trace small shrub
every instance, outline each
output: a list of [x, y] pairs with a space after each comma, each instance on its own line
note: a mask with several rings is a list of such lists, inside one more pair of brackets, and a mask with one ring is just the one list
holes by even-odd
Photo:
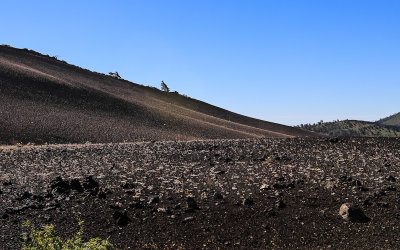
[[38, 249], [61, 250], [73, 249], [76, 250], [105, 249], [114, 249], [113, 245], [110, 243], [108, 239], [104, 240], [100, 238], [92, 238], [87, 242], [83, 242], [82, 235], [84, 230], [83, 223], [84, 221], [78, 219], [78, 225], [80, 226], [80, 230], [71, 238], [64, 241], [60, 237], [55, 234], [54, 229], [54, 225], [49, 225], [43, 226], [43, 230], [36, 230], [31, 226], [29, 221], [24, 222], [24, 226], [30, 229], [30, 233], [23, 237], [23, 242], [22, 249], [25, 250], [40, 250]]
[[114, 72], [109, 72], [109, 75], [113, 77], [118, 79], [122, 79], [118, 72], [116, 71]]
[[168, 86], [163, 82], [165, 81], [161, 81], [161, 89], [162, 91], [169, 92], [170, 90]]

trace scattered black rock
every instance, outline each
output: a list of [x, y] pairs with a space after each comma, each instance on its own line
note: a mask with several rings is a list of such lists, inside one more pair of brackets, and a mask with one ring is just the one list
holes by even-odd
[[281, 156], [276, 156], [275, 159], [276, 161], [287, 162], [292, 160], [291, 158], [285, 155]]
[[218, 192], [214, 194], [214, 198], [218, 200], [219, 200], [223, 199], [223, 195], [220, 193]]
[[270, 228], [271, 227], [267, 224], [263, 224], [262, 227], [263, 230], [269, 230]]
[[363, 192], [369, 191], [369, 188], [368, 188], [364, 186], [362, 186], [358, 187], [359, 190]]
[[232, 158], [228, 157], [224, 159], [225, 164], [226, 163], [229, 163], [233, 161]]
[[43, 216], [43, 219], [47, 222], [51, 222], [53, 219], [51, 216], [46, 214], [46, 215]]
[[140, 202], [142, 201], [136, 200], [138, 201], [134, 201], [130, 203], [129, 202], [129, 207], [132, 208], [140, 209], [144, 208], [144, 205]]
[[135, 184], [131, 183], [124, 183], [120, 186], [124, 189], [134, 189], [136, 187]]
[[286, 204], [281, 200], [277, 200], [275, 204], [277, 208], [280, 208], [281, 209], [286, 207]]
[[61, 176], [58, 177], [50, 183], [50, 186], [53, 192], [59, 193], [62, 194], [68, 194], [70, 190], [70, 186], [68, 182], [63, 180]]
[[226, 174], [225, 173], [225, 171], [223, 170], [219, 170], [221, 171], [216, 171], [215, 174], [220, 175]]
[[254, 203], [253, 199], [249, 198], [245, 198], [244, 200], [243, 198], [242, 204], [245, 205], [250, 206], [254, 204]]
[[269, 209], [264, 210], [264, 214], [265, 213], [267, 217], [272, 217], [277, 216], [277, 215], [276, 211], [272, 208], [267, 208]]
[[53, 210], [60, 207], [60, 203], [57, 201], [51, 201], [47, 203], [46, 203], [45, 207], [43, 209], [44, 211]]
[[90, 176], [87, 176], [89, 177], [86, 177], [84, 182], [83, 185], [84, 189], [87, 190], [91, 191], [91, 193], [95, 195], [99, 190], [99, 185], [97, 181], [92, 178], [94, 177]]
[[122, 207], [122, 203], [118, 202], [116, 202], [113, 204], [108, 205], [111, 207], [109, 208], [116, 209], [121, 209]]
[[382, 189], [383, 192], [388, 191], [395, 191], [398, 189], [396, 187], [392, 185], [389, 185], [385, 187]]
[[73, 179], [68, 182], [67, 180], [63, 180], [63, 178], [59, 176], [49, 184], [52, 192], [55, 193], [69, 195], [71, 191], [73, 191], [77, 193], [81, 193], [85, 190], [90, 191], [93, 196], [97, 194], [99, 190], [99, 186], [98, 182], [94, 180], [92, 176], [86, 177], [82, 188], [81, 182], [77, 179]]
[[364, 223], [370, 221], [370, 220], [364, 213], [362, 209], [350, 203], [346, 203], [342, 204], [339, 210], [339, 215], [345, 220], [351, 221], [354, 222], [360, 222]]
[[351, 182], [352, 187], [353, 186], [357, 186], [356, 187], [362, 186], [362, 184], [359, 180], [355, 180]]
[[149, 206], [151, 204], [155, 204], [160, 202], [160, 198], [158, 196], [154, 196], [150, 198], [148, 202]]
[[304, 217], [300, 215], [299, 216], [295, 216], [295, 220], [300, 221], [304, 219]]
[[377, 202], [376, 204], [378, 207], [387, 208], [389, 207], [389, 204], [386, 202]]
[[330, 138], [326, 140], [329, 142], [332, 143], [338, 143], [340, 141], [339, 138]]
[[44, 197], [42, 195], [36, 194], [37, 195], [33, 195], [31, 199], [34, 200], [38, 201], [39, 202], [44, 201]]
[[[43, 158], [41, 148], [25, 149], [13, 152], [14, 157], [7, 157], [8, 149], [0, 152], [1, 170], [0, 189], [5, 193], [0, 195], [0, 245], [13, 249], [21, 248], [20, 232], [22, 221], [31, 220], [36, 228], [51, 223], [62, 236], [68, 237], [76, 228], [75, 213], [82, 218], [88, 231], [85, 237], [98, 236], [110, 236], [110, 241], [119, 249], [148, 247], [169, 248], [180, 247], [190, 249], [200, 246], [204, 248], [229, 248], [268, 249], [276, 245], [284, 249], [301, 248], [311, 249], [331, 245], [333, 249], [340, 249], [370, 247], [390, 249], [399, 249], [399, 242], [395, 241], [400, 218], [397, 212], [400, 199], [398, 183], [400, 162], [396, 154], [400, 147], [399, 139], [371, 138], [365, 139], [351, 138], [340, 144], [332, 145], [321, 139], [294, 138], [290, 139], [275, 139], [216, 141], [211, 143], [222, 143], [218, 152], [209, 153], [210, 141], [192, 142], [159, 142], [153, 147], [147, 143], [119, 144], [98, 144], [80, 149], [78, 145], [59, 156], [59, 146]], [[364, 208], [365, 216], [358, 215], [357, 209], [350, 208], [348, 222], [343, 223], [343, 217], [331, 218], [332, 206], [340, 207], [342, 199], [355, 201]], [[276, 151], [281, 155], [290, 155], [293, 160], [289, 163], [275, 161]], [[385, 155], [391, 162], [391, 169], [385, 168], [382, 159]], [[108, 163], [102, 164], [104, 160], [119, 162], [111, 171]], [[100, 185], [100, 180], [113, 190], [112, 196]], [[228, 155], [236, 161], [228, 166], [223, 161]], [[11, 178], [12, 186], [3, 186], [2, 182]], [[215, 161], [215, 168], [209, 167], [209, 156]], [[42, 189], [52, 180], [53, 187], [48, 186], [49, 193]], [[371, 190], [367, 193], [357, 192], [365, 186]], [[329, 189], [324, 187], [327, 180], [335, 187]], [[26, 161], [22, 164], [12, 164], [19, 159]], [[96, 196], [89, 195], [92, 191], [99, 190]], [[93, 173], [92, 181], [84, 178]], [[31, 154], [38, 150], [40, 158]], [[62, 168], [58, 168], [58, 161], [63, 161]], [[220, 153], [218, 159], [214, 159], [214, 153]], [[101, 154], [97, 154], [98, 147], [103, 150]], [[186, 209], [196, 212], [186, 214]], [[369, 224], [353, 223], [371, 221]], [[76, 166], [77, 159], [83, 166]], [[374, 215], [371, 220], [365, 215]], [[376, 172], [382, 166], [382, 173]], [[119, 201], [124, 207], [115, 204]], [[59, 176], [65, 179], [54, 178]]]
[[164, 214], [171, 215], [172, 213], [172, 211], [168, 208], [159, 208], [158, 207], [157, 212], [162, 213], [166, 213]]
[[284, 189], [286, 186], [284, 184], [276, 183], [271, 186], [275, 189]]
[[386, 180], [392, 182], [396, 182], [396, 178], [391, 175], [390, 175], [386, 177]]
[[294, 182], [289, 182], [291, 183], [276, 183], [271, 186], [275, 189], [282, 189], [293, 188], [295, 187]]
[[11, 215], [19, 213], [21, 210], [19, 207], [9, 207], [5, 209], [5, 214], [7, 214]]
[[3, 181], [3, 186], [8, 186], [12, 185], [12, 182], [10, 181], [5, 181], [4, 183]]
[[15, 199], [20, 201], [22, 200], [27, 199], [28, 199], [32, 197], [32, 194], [27, 191], [26, 191], [19, 197]]
[[381, 196], [386, 196], [386, 194], [385, 190], [378, 190], [374, 192], [374, 197], [379, 198], [383, 197]]
[[99, 189], [98, 196], [99, 199], [106, 199], [107, 198], [107, 194], [106, 191], [102, 190], [104, 189]]
[[184, 222], [189, 222], [194, 221], [194, 217], [185, 217], [184, 220]]
[[187, 197], [186, 201], [187, 205], [187, 209], [186, 212], [193, 212], [195, 210], [199, 209], [198, 205], [194, 198], [190, 196], [188, 197]]
[[371, 202], [372, 199], [373, 198], [369, 197], [365, 199], [363, 203], [363, 205], [367, 206], [371, 206], [372, 204], [372, 200]]
[[44, 196], [46, 199], [50, 199], [54, 198], [54, 196], [52, 192], [51, 194], [51, 190], [44, 195]]
[[340, 181], [338, 182], [351, 182], [352, 181], [352, 177], [349, 177], [345, 175], [341, 176], [340, 176], [338, 180]]
[[34, 201], [30, 202], [24, 206], [23, 205], [23, 209], [43, 209], [45, 206], [41, 203], [35, 202], [37, 201]]
[[73, 190], [79, 193], [82, 193], [84, 190], [79, 180], [77, 179], [72, 179], [70, 182], [70, 186], [71, 190]]
[[119, 226], [123, 227], [127, 225], [131, 222], [131, 219], [128, 217], [127, 212], [128, 211], [118, 211], [118, 210], [113, 213], [113, 217], [116, 222]]

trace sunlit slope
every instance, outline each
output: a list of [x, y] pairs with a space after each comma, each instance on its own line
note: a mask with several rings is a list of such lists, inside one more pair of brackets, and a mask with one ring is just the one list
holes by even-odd
[[400, 127], [386, 125], [378, 123], [354, 120], [342, 120], [344, 121], [324, 122], [325, 123], [309, 124], [303, 125], [303, 129], [326, 135], [333, 136], [341, 136], [364, 137], [400, 137]]
[[314, 133], [291, 127], [259, 120], [244, 116], [174, 93], [163, 92], [155, 88], [147, 87], [94, 72], [71, 65], [52, 57], [46, 56], [33, 51], [17, 49], [6, 46], [0, 46], [0, 144], [8, 144], [18, 142], [50, 143], [113, 142], [152, 140], [183, 140], [237, 138], [272, 137], [315, 136]]
[[378, 121], [377, 122], [377, 123], [385, 125], [394, 126], [400, 126], [400, 112], [398, 113], [397, 113], [388, 117], [382, 119]]

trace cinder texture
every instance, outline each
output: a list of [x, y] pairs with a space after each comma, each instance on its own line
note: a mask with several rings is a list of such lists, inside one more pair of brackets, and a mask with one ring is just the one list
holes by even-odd
[[31, 143], [51, 143], [122, 142], [161, 140], [229, 139], [271, 137], [315, 136], [317, 134], [296, 128], [259, 120], [237, 114], [173, 92], [169, 93], [77, 67], [36, 52], [0, 46], [0, 144]]
[[[2, 249], [18, 249], [21, 243], [22, 223], [28, 218], [35, 227], [52, 223], [63, 237], [70, 236], [78, 229], [74, 218], [77, 213], [85, 222], [86, 232], [85, 237], [110, 237], [111, 242], [121, 249], [156, 248], [214, 249], [223, 248], [265, 249], [280, 247], [284, 249], [325, 249], [330, 247], [337, 249], [357, 249], [361, 248], [400, 249], [400, 219], [398, 215], [400, 167], [400, 139], [376, 138], [346, 138], [335, 140], [294, 138], [290, 139], [237, 140], [218, 140], [183, 142], [149, 142], [143, 143], [6, 147], [0, 148], [0, 245]], [[368, 215], [369, 221], [344, 221], [337, 211], [344, 202], [356, 204]]]

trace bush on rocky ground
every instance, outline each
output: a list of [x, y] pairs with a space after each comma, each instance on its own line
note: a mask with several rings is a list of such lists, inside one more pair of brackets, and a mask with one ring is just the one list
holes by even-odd
[[88, 242], [84, 242], [82, 238], [83, 233], [84, 229], [82, 220], [78, 220], [78, 222], [80, 229], [73, 237], [64, 241], [58, 236], [54, 233], [54, 225], [49, 225], [43, 226], [43, 230], [37, 230], [32, 227], [29, 221], [24, 222], [24, 226], [30, 229], [30, 234], [23, 236], [23, 241], [22, 250], [35, 250], [39, 249], [60, 250], [74, 249], [77, 250], [83, 249], [87, 250], [94, 249], [114, 249], [113, 245], [110, 243], [108, 239], [94, 238], [90, 239]]

